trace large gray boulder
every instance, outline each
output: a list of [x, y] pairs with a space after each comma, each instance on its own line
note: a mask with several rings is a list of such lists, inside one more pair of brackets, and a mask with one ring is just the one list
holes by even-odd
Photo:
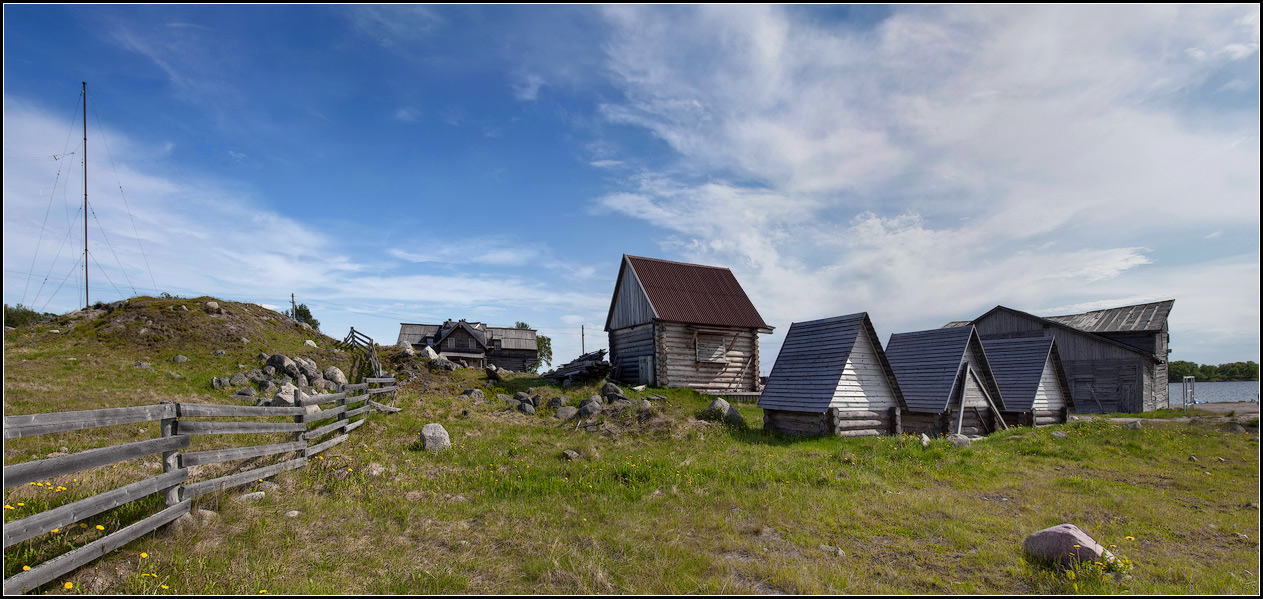
[[601, 389], [601, 395], [607, 397], [613, 395], [620, 396], [624, 396], [623, 390], [612, 382], [606, 382]]
[[462, 395], [477, 399], [485, 399], [485, 393], [480, 389], [476, 388], [474, 389], [465, 390]]
[[432, 423], [424, 426], [420, 434], [420, 440], [425, 450], [430, 451], [439, 451], [451, 448], [450, 438], [448, 433], [441, 424], [436, 423]]
[[[309, 347], [316, 348], [318, 347], [316, 343], [312, 340], [309, 339], [304, 341], [304, 345]], [[310, 328], [309, 326], [305, 328]], [[307, 323], [303, 323], [301, 324], [305, 324]]]
[[743, 426], [746, 424], [739, 411], [734, 408], [725, 400], [721, 398], [716, 398], [701, 414], [702, 419], [721, 420], [731, 425]]
[[968, 437], [962, 434], [952, 434], [947, 436], [947, 440], [957, 447], [966, 448], [970, 447], [971, 441]]
[[529, 402], [521, 402], [518, 407], [519, 411], [525, 414], [532, 415], [536, 413], [535, 407]]
[[1037, 560], [1059, 564], [1066, 567], [1070, 567], [1077, 563], [1100, 561], [1114, 561], [1114, 556], [1102, 546], [1075, 525], [1066, 523], [1034, 532], [1024, 540], [1023, 547], [1027, 554]]
[[293, 360], [286, 356], [281, 354], [274, 354], [268, 358], [266, 365], [271, 366], [279, 373], [283, 373], [296, 380], [300, 372], [297, 365]]
[[348, 383], [346, 376], [340, 369], [334, 366], [328, 366], [323, 372], [323, 378], [336, 385], [343, 385]]
[[497, 368], [493, 365], [489, 365], [484, 369], [487, 377], [487, 380], [491, 382], [501, 382], [504, 380], [499, 373]]
[[273, 397], [271, 405], [276, 406], [291, 406], [295, 405], [294, 399], [296, 391], [300, 399], [308, 399], [308, 395], [298, 390], [298, 388], [291, 383], [283, 384]]
[[563, 395], [561, 396], [555, 397], [549, 400], [547, 406], [551, 408], [559, 408], [565, 406], [569, 404], [572, 399], [567, 396]]
[[231, 386], [241, 386], [249, 384], [250, 382], [249, 378], [245, 374], [241, 373], [237, 373], [231, 377], [230, 382]]
[[563, 420], [568, 420], [574, 418], [579, 412], [579, 410], [571, 406], [562, 406], [556, 410], [556, 418]]
[[404, 354], [410, 356], [415, 356], [417, 353], [412, 347], [410, 343], [406, 342], [401, 342], [400, 346]]
[[440, 370], [453, 371], [459, 368], [459, 366], [453, 362], [445, 358], [437, 357], [428, 363], [429, 368], [432, 370]]
[[[578, 410], [579, 416], [586, 418], [600, 412], [601, 408], [600, 404], [593, 402], [586, 402]], [[565, 407], [558, 409], [558, 413], [560, 414], [562, 410], [566, 409]]]
[[438, 354], [430, 347], [426, 345], [419, 353], [423, 359], [431, 360], [431, 361], [439, 358]]

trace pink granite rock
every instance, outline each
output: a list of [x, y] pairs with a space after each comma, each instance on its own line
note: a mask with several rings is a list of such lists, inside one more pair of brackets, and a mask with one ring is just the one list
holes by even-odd
[[1061, 524], [1032, 533], [1024, 541], [1023, 545], [1026, 552], [1036, 558], [1060, 564], [1064, 566], [1070, 566], [1077, 562], [1106, 561], [1114, 561], [1114, 556], [1102, 546], [1075, 525], [1069, 524]]

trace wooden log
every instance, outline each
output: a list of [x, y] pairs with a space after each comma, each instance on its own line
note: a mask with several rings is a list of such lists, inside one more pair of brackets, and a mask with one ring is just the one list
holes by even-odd
[[180, 461], [181, 467], [185, 467], [271, 455], [293, 451], [302, 451], [307, 446], [304, 441], [239, 448], [234, 448], [185, 453], [180, 455]]
[[179, 484], [188, 478], [188, 470], [180, 469], [98, 494], [14, 521], [5, 523], [3, 527], [3, 543], [6, 548], [14, 544], [49, 532], [54, 529], [68, 526], [84, 519]]
[[152, 421], [176, 417], [176, 404], [159, 404], [147, 406], [27, 415], [7, 416], [3, 419], [3, 433], [4, 439], [18, 438], [27, 436], [87, 429], [122, 424]]
[[310, 446], [303, 450], [303, 457], [310, 457], [322, 452], [327, 449], [333, 446], [341, 443], [349, 439], [349, 434], [343, 434], [327, 441], [314, 445]]
[[354, 422], [346, 426], [345, 431], [348, 433], [363, 425], [368, 420], [365, 418]]
[[369, 377], [364, 379], [364, 382], [369, 383], [375, 383], [379, 384], [388, 383], [395, 383], [397, 378], [393, 377]]
[[1036, 426], [1047, 426], [1061, 424], [1064, 422], [1056, 418], [1036, 418], [1035, 423]]
[[890, 434], [899, 435], [903, 433], [902, 416], [902, 410], [896, 406], [889, 408], [889, 419], [891, 423], [889, 431]]
[[187, 485], [183, 489], [182, 497], [186, 500], [192, 499], [204, 494], [245, 484], [304, 466], [308, 463], [305, 457], [299, 457], [294, 459], [276, 464], [239, 473]]
[[[176, 449], [162, 452], [162, 466], [164, 474], [179, 469], [178, 456]], [[165, 439], [174, 438], [176, 418], [167, 418], [160, 421], [160, 434]], [[165, 490], [164, 502], [167, 507], [179, 504], [179, 484], [174, 484]], [[177, 403], [176, 408], [176, 416], [179, 416], [179, 407]], [[186, 435], [180, 438], [189, 439]]]
[[186, 436], [173, 436], [93, 449], [68, 455], [32, 461], [4, 467], [3, 485], [5, 489], [39, 480], [69, 474], [90, 468], [107, 465], [152, 454], [178, 450], [189, 446], [190, 439]]
[[372, 409], [372, 406], [367, 403], [359, 408], [357, 408], [346, 412], [346, 419], [352, 418], [359, 415]]
[[836, 408], [839, 419], [883, 419], [889, 416], [889, 411], [876, 411], [858, 410], [844, 411]]
[[387, 406], [378, 403], [370, 400], [369, 404], [379, 411], [388, 412], [393, 413], [402, 411], [402, 408]]
[[333, 417], [346, 411], [346, 405], [340, 405], [329, 409], [314, 413], [301, 415], [301, 422], [306, 423], [314, 422]]
[[882, 420], [839, 420], [835, 425], [836, 430], [851, 430], [864, 429], [885, 430], [887, 426], [886, 422]]
[[3, 581], [3, 594], [24, 593], [39, 587], [121, 547], [142, 536], [174, 520], [190, 510], [191, 502], [186, 500], [88, 544], [56, 557], [27, 571], [21, 572]]
[[346, 425], [346, 420], [338, 420], [330, 424], [325, 425], [307, 432], [303, 433], [301, 438], [305, 441], [318, 438], [333, 431], [341, 429]]
[[305, 410], [301, 407], [267, 406], [243, 406], [179, 403], [179, 414], [180, 418], [193, 417], [256, 417], [289, 416], [305, 414]]
[[302, 399], [300, 399], [294, 403], [302, 406], [315, 405], [336, 401], [345, 397], [347, 393], [343, 392], [338, 392], [340, 393], [317, 395]]
[[869, 430], [840, 430], [833, 433], [835, 436], [846, 437], [857, 437], [880, 436], [884, 434], [880, 431], [868, 429]]
[[341, 388], [343, 392], [347, 392], [360, 390], [364, 390], [368, 389], [368, 383], [361, 383], [357, 384], [350, 384], [342, 385]]
[[387, 393], [391, 393], [397, 390], [398, 387], [392, 386], [391, 387], [387, 387], [372, 389], [368, 389], [367, 392], [370, 395], [374, 395]]
[[300, 423], [278, 423], [197, 421], [186, 421], [180, 420], [175, 427], [178, 435], [206, 434], [237, 434], [283, 432], [292, 432], [305, 430], [306, 426]]

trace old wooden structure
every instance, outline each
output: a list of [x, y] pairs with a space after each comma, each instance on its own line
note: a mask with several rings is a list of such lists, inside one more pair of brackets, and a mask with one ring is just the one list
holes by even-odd
[[538, 351], [536, 330], [530, 329], [491, 327], [479, 322], [468, 322], [463, 319], [454, 321], [450, 319], [440, 325], [402, 323], [397, 344], [401, 345], [408, 344], [416, 350], [429, 346], [442, 357], [467, 367], [482, 368], [492, 364], [499, 368], [517, 372], [533, 370], [538, 362]]
[[910, 433], [983, 435], [1007, 426], [1000, 415], [1005, 406], [980, 338], [972, 325], [892, 335], [886, 349], [886, 354], [900, 387], [906, 407], [901, 416], [903, 430]]
[[1055, 337], [1069, 383], [1075, 410], [1081, 412], [1145, 412], [1166, 405], [1167, 385], [1167, 355], [1169, 351], [1169, 331], [1167, 321], [1173, 300], [1059, 316], [1041, 317], [999, 305], [971, 322], [985, 340], [1026, 337]]
[[759, 369], [758, 334], [772, 332], [729, 269], [624, 255], [620, 268], [605, 327], [609, 337], [610, 358], [615, 378], [630, 384], [645, 384], [662, 387], [690, 387], [703, 392], [753, 394], [759, 391]]
[[983, 340], [983, 346], [1004, 400], [1005, 410], [1001, 413], [1008, 425], [1038, 426], [1065, 423], [1072, 404], [1068, 383], [1055, 340], [1047, 337]]
[[791, 324], [758, 403], [764, 414], [764, 429], [794, 435], [870, 436], [902, 433], [900, 415], [905, 406], [899, 386], [867, 313], [858, 314]]

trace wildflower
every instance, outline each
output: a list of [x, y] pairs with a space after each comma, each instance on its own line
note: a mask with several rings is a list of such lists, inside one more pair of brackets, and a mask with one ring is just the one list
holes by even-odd
[[22, 569], [24, 570], [22, 571], [28, 571], [31, 569], [30, 566], [24, 565]]
[[167, 585], [160, 585], [162, 589], [167, 590], [165, 589], [169, 589], [169, 586]]
[[141, 552], [140, 555], [141, 558], [147, 558], [148, 556], [149, 555], [145, 552]]
[[5, 504], [4, 507], [4, 509], [13, 510], [17, 509], [15, 508], [11, 505]]
[[259, 591], [260, 594], [266, 594], [268, 591], [265, 589]]
[[64, 584], [64, 588], [68, 590], [73, 588], [73, 582], [67, 582]]
[[50, 532], [55, 533], [59, 532], [60, 529], [59, 528], [55, 528]]
[[99, 530], [105, 530], [105, 527], [102, 525], [96, 525], [96, 529]]
[[1066, 576], [1071, 580], [1075, 580], [1075, 575], [1074, 571], [1070, 570], [1066, 572]]
[[1129, 541], [1134, 541], [1135, 539], [1134, 537], [1130, 536], [1126, 536], [1125, 539]]

